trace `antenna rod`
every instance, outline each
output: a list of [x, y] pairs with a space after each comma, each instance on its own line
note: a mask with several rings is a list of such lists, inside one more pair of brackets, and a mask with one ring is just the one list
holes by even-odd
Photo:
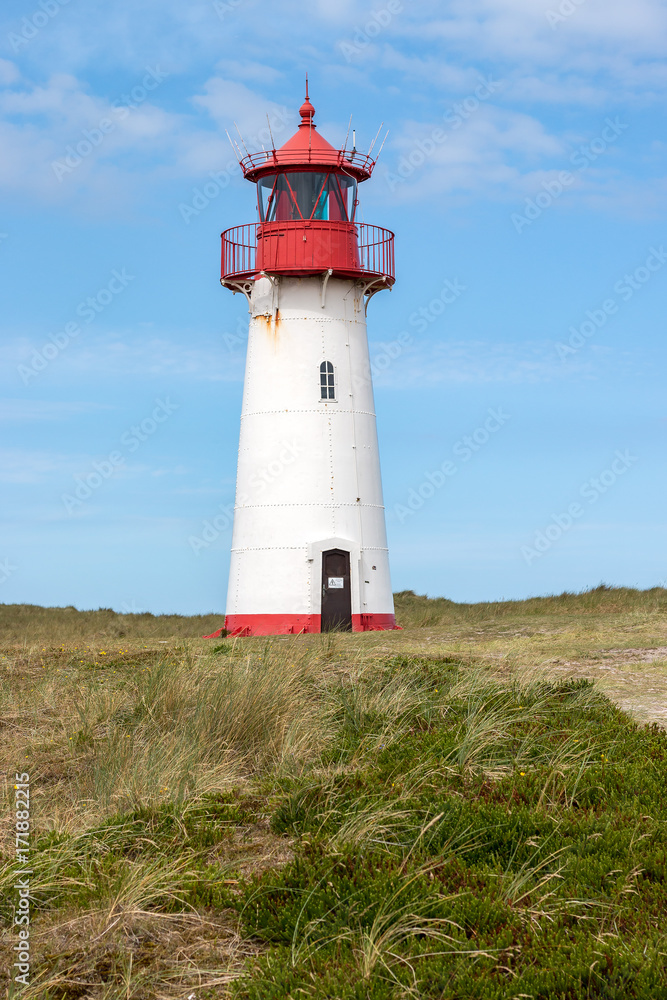
[[376, 157], [374, 162], [377, 163], [378, 160], [383, 148], [387, 138], [389, 134], [389, 129], [386, 134], [378, 151], [378, 153]]
[[275, 152], [275, 144], [274, 139], [272, 133], [269, 115], [268, 113], [266, 114], [269, 131], [272, 144], [272, 148]]
[[249, 152], [246, 146], [242, 136], [238, 127], [237, 123], [234, 120], [234, 125], [238, 133], [242, 143], [247, 155], [250, 156]]
[[306, 71], [306, 94], [305, 94], [307, 102], [309, 100], [308, 87], [308, 74]]
[[240, 164], [241, 161], [240, 151], [234, 143], [228, 131], [229, 130], [225, 130], [227, 136], [229, 140], [233, 150], [235, 156], [238, 160]]
[[351, 113], [349, 121], [346, 135], [344, 143], [342, 148], [345, 150], [347, 146], [347, 142], [349, 135], [352, 119], [352, 115]]
[[367, 155], [370, 157], [370, 155], [377, 139], [379, 135], [384, 122], [381, 122], [381, 124], [378, 129], [374, 139], [373, 140], [371, 144]]

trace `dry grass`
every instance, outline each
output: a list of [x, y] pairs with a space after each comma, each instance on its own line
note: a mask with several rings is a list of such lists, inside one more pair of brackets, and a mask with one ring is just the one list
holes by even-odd
[[[327, 844], [407, 852], [434, 833], [439, 816], [414, 821], [401, 796], [438, 786], [446, 774], [500, 780], [529, 759], [551, 775], [542, 792], [545, 809], [567, 808], [561, 792], [567, 775], [570, 793], [601, 747], [566, 739], [555, 746], [528, 738], [524, 747], [507, 749], [508, 726], [522, 720], [522, 695], [531, 702], [531, 720], [541, 712], [536, 683], [550, 676], [598, 677], [604, 690], [644, 721], [667, 719], [667, 591], [636, 592], [599, 590], [588, 593], [497, 605], [461, 606], [403, 594], [396, 601], [403, 632], [238, 640], [202, 640], [201, 634], [219, 627], [221, 619], [113, 615], [109, 612], [0, 607], [0, 716], [2, 772], [31, 771], [33, 838], [54, 837], [35, 857], [34, 891], [43, 902], [33, 926], [34, 968], [40, 971], [23, 998], [134, 998], [219, 997], [261, 946], [240, 936], [236, 916], [204, 902], [219, 884], [233, 891], [240, 878], [283, 864], [292, 857], [291, 840], [268, 830], [271, 789], [299, 780], [299, 794], [318, 793], [322, 830], [337, 827]], [[335, 781], [341, 773], [372, 761], [375, 753], [445, 718], [453, 699], [467, 703], [452, 752], [437, 767], [416, 765], [393, 802], [381, 796], [360, 801], [358, 809], [336, 817]], [[362, 979], [381, 966], [393, 978], [396, 946], [416, 934], [444, 950], [451, 946], [445, 924], [431, 924], [396, 897], [368, 931], [350, 931]], [[161, 816], [172, 805], [184, 830], [203, 802], [233, 794], [254, 804], [211, 844], [182, 850], [142, 816]], [[558, 878], [558, 858], [541, 856], [530, 869], [505, 875], [501, 890], [510, 904], [521, 904], [523, 882], [544, 890], [531, 904], [528, 921], [555, 912], [550, 883]], [[377, 669], [391, 657], [413, 655], [465, 664], [467, 673], [439, 689], [425, 678]], [[344, 731], [355, 737], [355, 754], [343, 762], [326, 756]], [[12, 845], [4, 828], [2, 885], [12, 887]], [[104, 824], [121, 813], [139, 816], [130, 834]], [[317, 950], [317, 927], [312, 926], [298, 947]], [[464, 852], [467, 834], [462, 830], [456, 849]], [[12, 796], [6, 779], [3, 795], [8, 807]], [[3, 945], [2, 962], [7, 969], [9, 950]], [[201, 878], [205, 892], [192, 887]]]
[[326, 746], [331, 719], [317, 683], [316, 655], [293, 644], [266, 648], [255, 653], [224, 656], [182, 645], [177, 649], [152, 651], [152, 663], [141, 655], [137, 664], [130, 648], [100, 650], [95, 658], [46, 649], [6, 656], [0, 683], [0, 707], [3, 723], [3, 773], [28, 760], [37, 789], [38, 803], [44, 828], [70, 833], [116, 811], [173, 800], [180, 802], [239, 786], [250, 777], [269, 772], [297, 771]]
[[258, 947], [240, 937], [232, 921], [213, 914], [179, 915], [169, 916], [132, 909], [121, 912], [107, 910], [82, 914], [76, 911], [40, 921], [38, 932], [33, 935], [34, 967], [39, 970], [29, 988], [21, 992], [22, 1000], [35, 1000], [49, 996], [94, 997], [106, 1000], [151, 996], [158, 1000], [173, 1000], [189, 995], [195, 988], [199, 996], [204, 988], [224, 986], [240, 975], [247, 960], [258, 952]]
[[0, 643], [22, 644], [41, 643], [48, 639], [50, 644], [101, 643], [117, 642], [122, 639], [149, 640], [171, 638], [198, 638], [205, 634], [210, 634], [222, 625], [224, 616], [213, 614], [194, 616], [168, 615], [155, 615], [148, 613], [121, 614], [109, 609], [101, 609], [93, 611], [78, 611], [74, 606], [46, 608], [33, 605], [0, 605]]

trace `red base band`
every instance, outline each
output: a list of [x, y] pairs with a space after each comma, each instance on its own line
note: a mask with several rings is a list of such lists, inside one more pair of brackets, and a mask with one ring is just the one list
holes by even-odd
[[[256, 614], [254, 615], [227, 615], [225, 622], [225, 626], [205, 638], [218, 638], [226, 628], [228, 634], [234, 636], [278, 635], [321, 633], [321, 615], [312, 615]], [[401, 627], [395, 625], [395, 616], [391, 614], [366, 614], [352, 614], [352, 631], [356, 633], [360, 632], [394, 630]]]

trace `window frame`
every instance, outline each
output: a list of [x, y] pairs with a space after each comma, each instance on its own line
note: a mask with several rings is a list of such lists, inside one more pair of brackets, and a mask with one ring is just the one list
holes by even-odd
[[319, 384], [320, 390], [320, 403], [337, 402], [336, 369], [332, 362], [326, 359], [321, 362], [319, 369], [320, 380]]
[[[274, 174], [269, 174], [259, 180], [257, 186], [258, 206], [260, 223], [288, 222], [331, 221], [331, 217], [321, 221], [316, 214], [322, 196], [326, 194], [326, 199], [335, 198], [339, 213], [341, 209], [347, 218], [334, 220], [354, 224], [357, 204], [357, 182], [353, 177], [349, 186], [353, 193], [351, 204], [351, 216], [348, 200], [348, 185], [342, 186], [340, 172], [325, 169], [308, 171], [300, 170], [279, 170]], [[312, 210], [308, 217], [304, 216], [300, 206], [295, 189], [290, 181], [290, 174], [319, 174], [323, 173], [323, 180], [315, 197]], [[279, 183], [282, 177], [290, 199], [291, 218], [279, 220], [270, 218], [272, 209], [275, 210]], [[261, 182], [272, 177], [273, 182], [270, 188]], [[263, 197], [263, 192], [267, 192], [266, 198]]]

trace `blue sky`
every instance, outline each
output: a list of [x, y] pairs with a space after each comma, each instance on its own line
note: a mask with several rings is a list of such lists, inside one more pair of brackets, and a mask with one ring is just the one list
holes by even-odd
[[368, 3], [135, 0], [5, 0], [0, 38], [1, 490], [0, 601], [186, 613], [224, 611], [247, 320], [245, 301], [219, 287], [219, 231], [255, 219], [254, 188], [241, 178], [224, 131], [236, 120], [249, 145], [261, 147], [268, 112], [277, 144], [295, 131], [306, 69], [320, 132], [337, 146], [352, 114], [359, 149], [367, 148], [382, 120], [390, 132], [372, 180], [361, 188], [363, 219], [396, 232], [397, 284], [370, 303], [369, 324], [394, 587], [467, 602], [575, 590], [602, 582], [648, 587], [667, 580], [665, 289], [667, 278], [665, 123], [667, 7], [657, 0], [486, 0]]

